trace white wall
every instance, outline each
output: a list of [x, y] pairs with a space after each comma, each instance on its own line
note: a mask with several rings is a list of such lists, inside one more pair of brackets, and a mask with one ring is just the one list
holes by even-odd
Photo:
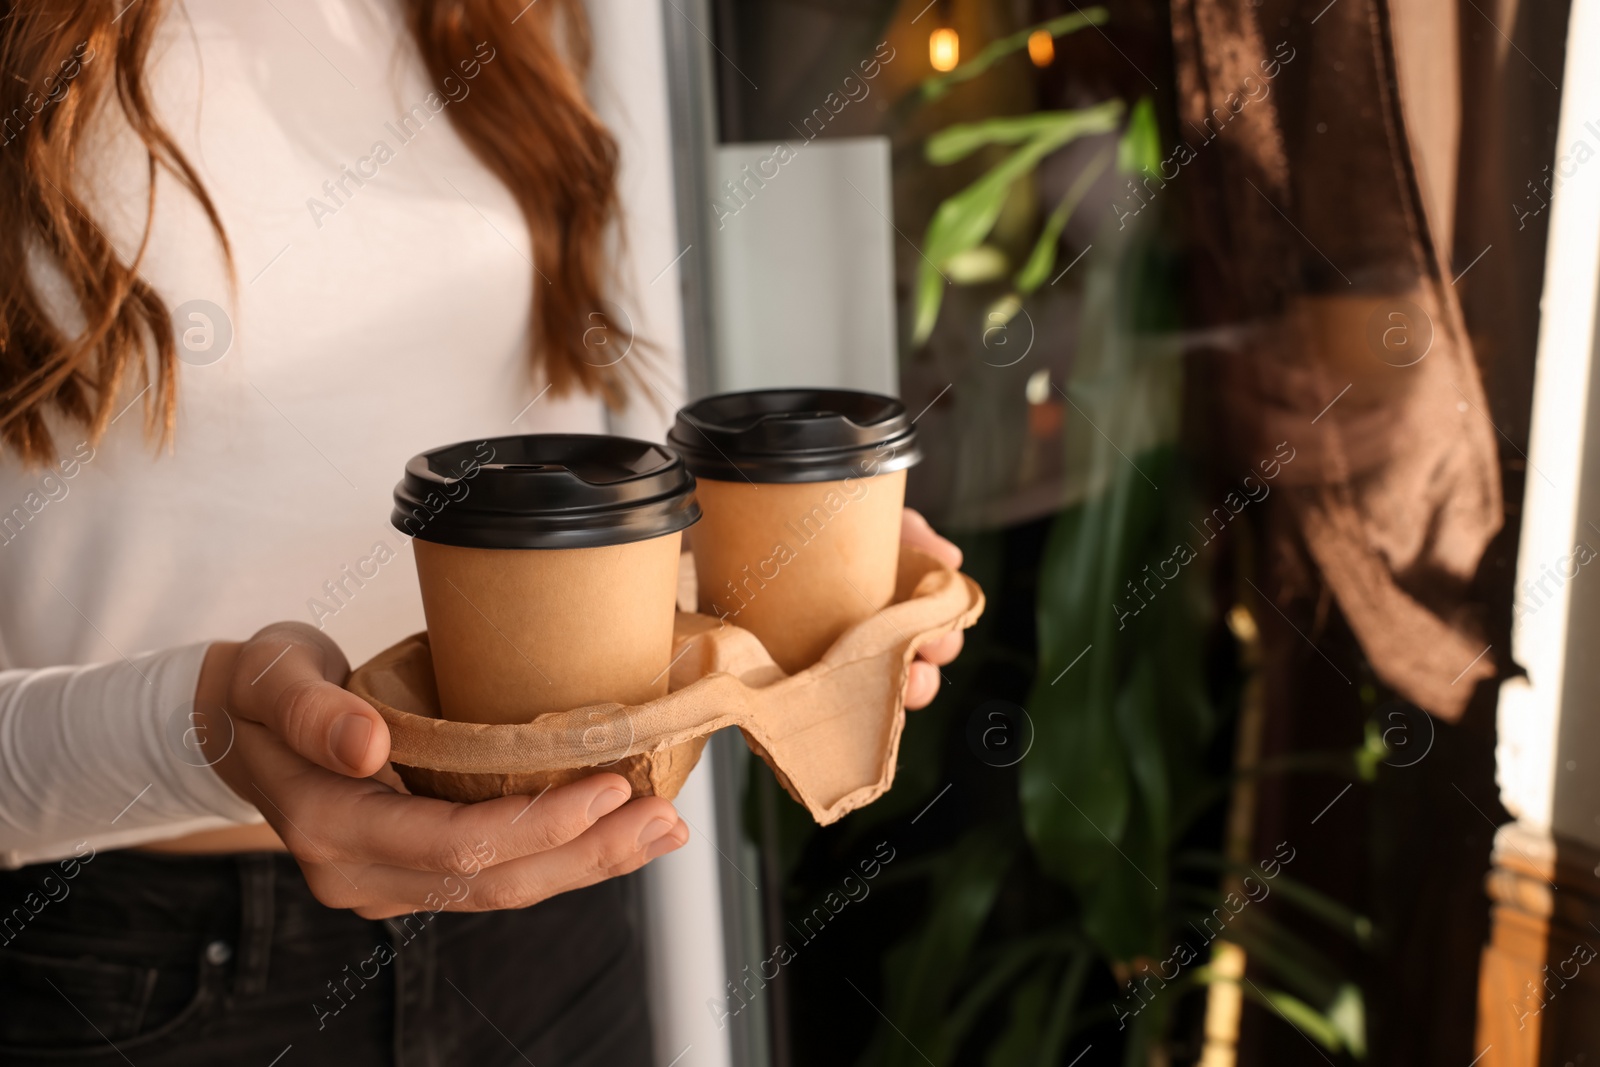
[[713, 307], [717, 339], [716, 387], [721, 390], [808, 385], [852, 388], [898, 395], [890, 154], [887, 138], [863, 137], [796, 142], [722, 145], [717, 148], [712, 191]]
[[[1600, 155], [1600, 14], [1600, 0], [1575, 0], [1571, 13], [1551, 212], [1517, 581], [1518, 616], [1513, 628], [1513, 656], [1527, 671], [1527, 678], [1508, 681], [1501, 690], [1497, 766], [1503, 804], [1523, 822], [1600, 848], [1600, 638], [1600, 557], [1580, 567], [1575, 560], [1600, 553], [1600, 416], [1600, 385], [1592, 371], [1597, 343], [1597, 295], [1600, 291], [1600, 161], [1578, 162], [1577, 144], [1586, 143], [1589, 155]], [[1541, 179], [1544, 160], [1530, 160], [1530, 179]]]

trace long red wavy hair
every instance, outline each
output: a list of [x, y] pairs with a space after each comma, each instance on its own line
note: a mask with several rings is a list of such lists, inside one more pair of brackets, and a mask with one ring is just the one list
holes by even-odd
[[[165, 0], [0, 0], [0, 221], [0, 368], [0, 450], [10, 449], [29, 464], [48, 462], [57, 452], [45, 416], [52, 410], [96, 439], [104, 431], [125, 385], [143, 384], [147, 430], [160, 442], [170, 442], [176, 422], [177, 356], [168, 308], [139, 272], [153, 216], [157, 174], [164, 171], [200, 203], [231, 262], [231, 251], [218, 212], [191, 165], [153, 113], [144, 74], [146, 58], [167, 7]], [[494, 61], [482, 64], [471, 93], [447, 111], [472, 152], [514, 193], [538, 256], [530, 359], [542, 365], [556, 395], [580, 388], [619, 406], [624, 393], [623, 368], [585, 357], [585, 335], [601, 325], [615, 338], [625, 331], [606, 316], [607, 231], [617, 217], [617, 146], [586, 100], [583, 85], [591, 53], [587, 22], [577, 0], [401, 0], [411, 33], [432, 81], [439, 84], [485, 43], [494, 50]], [[90, 118], [109, 92], [146, 149], [150, 191], [143, 240], [130, 260], [118, 255], [75, 192], [73, 177]], [[38, 292], [30, 265], [42, 253], [58, 269], [76, 303], [75, 329], [66, 329]]]

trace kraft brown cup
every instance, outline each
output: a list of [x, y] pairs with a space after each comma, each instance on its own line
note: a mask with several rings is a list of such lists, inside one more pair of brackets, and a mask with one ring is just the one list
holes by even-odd
[[691, 538], [697, 576], [699, 610], [753, 632], [787, 674], [793, 674], [816, 662], [837, 637], [891, 603], [895, 589], [906, 473], [902, 470], [878, 476], [796, 484], [730, 482], [701, 477], [696, 484], [703, 515]]
[[[396, 490], [391, 523], [412, 537], [440, 714], [448, 720], [484, 724], [526, 724], [544, 715], [599, 705], [639, 705], [668, 693], [682, 531], [699, 518], [692, 477], [675, 451], [653, 443], [596, 435], [520, 435], [446, 446], [412, 457]], [[536, 793], [606, 768], [627, 777], [637, 793], [673, 794], [698, 757], [703, 739], [662, 754], [621, 756], [632, 740], [629, 719], [601, 716], [584, 722], [581, 746], [595, 756], [591, 764], [536, 774], [447, 773], [396, 765], [413, 792], [465, 802], [515, 792]]]
[[782, 389], [723, 394], [704, 398], [679, 411], [669, 439], [696, 478], [703, 518], [689, 540], [696, 560], [698, 609], [754, 633], [782, 669], [791, 675], [815, 663], [844, 632], [889, 605], [895, 590], [907, 469], [921, 458], [914, 427], [903, 404], [890, 396], [835, 389]]
[[611, 546], [569, 549], [498, 549], [462, 547], [417, 540], [414, 544], [442, 717], [456, 721], [487, 723], [527, 723], [540, 715], [603, 703], [642, 704], [667, 693], [682, 532], [675, 532], [646, 540]]

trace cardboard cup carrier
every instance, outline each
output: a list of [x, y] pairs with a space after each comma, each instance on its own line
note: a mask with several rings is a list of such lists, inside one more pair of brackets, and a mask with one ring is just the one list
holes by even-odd
[[906, 469], [921, 459], [914, 428], [901, 401], [886, 396], [845, 390], [785, 389], [724, 394], [703, 399], [681, 410], [668, 439], [696, 476], [704, 520], [691, 537], [697, 575], [699, 610], [755, 633], [785, 672], [794, 673], [816, 662], [843, 633], [889, 605], [895, 592]]
[[[983, 593], [971, 579], [898, 542], [906, 467], [920, 459], [905, 408], [890, 398], [841, 391], [789, 390], [712, 397], [680, 412], [671, 442], [699, 434], [703, 445], [683, 450], [622, 439], [571, 435], [498, 438], [434, 450], [412, 459], [395, 493], [394, 525], [413, 535], [429, 632], [403, 640], [353, 672], [348, 687], [378, 708], [391, 729], [391, 760], [411, 792], [465, 803], [513, 793], [533, 794], [602, 770], [626, 776], [637, 795], [675, 796], [713, 732], [734, 725], [794, 798], [824, 825], [879, 797], [892, 782], [904, 717], [903, 687], [918, 645], [973, 624], [984, 609]], [[705, 511], [692, 535], [701, 611], [673, 613], [681, 534]], [[712, 472], [699, 481], [699, 505], [690, 468]]]

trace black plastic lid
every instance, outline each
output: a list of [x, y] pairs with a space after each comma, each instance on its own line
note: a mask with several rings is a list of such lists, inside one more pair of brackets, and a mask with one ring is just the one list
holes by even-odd
[[648, 539], [687, 528], [702, 516], [694, 495], [695, 482], [679, 455], [670, 448], [638, 440], [600, 435], [555, 434], [511, 436], [464, 442], [431, 450], [411, 458], [395, 491], [391, 522], [398, 530], [424, 540], [456, 546], [507, 549], [558, 549], [606, 546]]
[[900, 400], [879, 394], [839, 389], [773, 389], [715, 395], [704, 398], [680, 410], [668, 438], [696, 476], [715, 480], [787, 483], [841, 480], [852, 477], [868, 477], [908, 468], [922, 459], [913, 424]]

